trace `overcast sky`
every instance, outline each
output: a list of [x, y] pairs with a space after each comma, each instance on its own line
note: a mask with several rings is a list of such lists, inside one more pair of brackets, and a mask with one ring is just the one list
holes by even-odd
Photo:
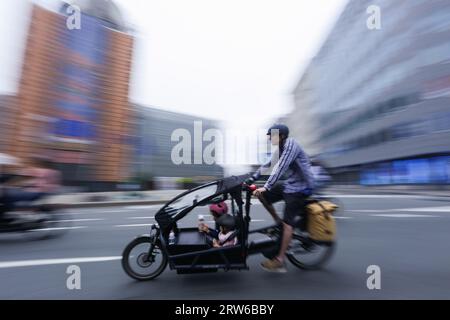
[[[142, 104], [234, 122], [235, 125], [251, 123], [252, 128], [267, 119], [289, 111], [292, 106], [291, 92], [307, 63], [315, 54], [348, 0], [152, 0], [115, 0], [125, 12], [125, 17], [137, 31], [131, 100]], [[28, 17], [27, 0], [0, 0], [0, 79], [0, 93], [10, 93], [16, 90]], [[37, 0], [37, 2], [52, 2], [52, 0]]]

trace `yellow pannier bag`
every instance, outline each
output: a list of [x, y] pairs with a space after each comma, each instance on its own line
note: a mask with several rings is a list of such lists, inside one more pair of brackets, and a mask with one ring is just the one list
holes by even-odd
[[310, 235], [310, 238], [316, 241], [330, 242], [334, 241], [336, 234], [336, 223], [334, 218], [332, 215], [334, 211], [338, 208], [338, 206], [328, 201], [313, 201], [306, 206], [306, 210], [308, 215], [307, 220], [307, 230]]

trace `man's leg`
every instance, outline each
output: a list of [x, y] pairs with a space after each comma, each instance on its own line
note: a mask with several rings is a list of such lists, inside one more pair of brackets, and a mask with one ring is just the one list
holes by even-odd
[[257, 197], [263, 205], [264, 207], [270, 214], [275, 221], [277, 223], [281, 223], [282, 221], [278, 215], [273, 205], [266, 200], [263, 195], [261, 195]]
[[284, 261], [286, 252], [292, 239], [293, 231], [297, 221], [298, 217], [303, 215], [305, 204], [305, 198], [302, 194], [297, 193], [293, 194], [285, 194], [284, 197], [286, 203], [283, 221], [283, 232], [282, 241], [279, 253], [277, 259], [282, 262]]
[[281, 247], [278, 256], [276, 257], [280, 262], [284, 262], [286, 252], [292, 239], [293, 231], [293, 227], [288, 224], [284, 223], [283, 224], [283, 233]]
[[283, 200], [283, 188], [282, 184], [278, 183], [272, 189], [262, 193], [262, 194], [258, 196], [258, 198], [265, 208], [270, 214], [275, 221], [279, 224], [282, 222], [275, 209], [273, 205], [273, 203], [279, 202], [279, 201]]
[[285, 194], [284, 199], [286, 203], [283, 221], [283, 232], [280, 249], [277, 257], [272, 260], [268, 260], [262, 263], [262, 267], [268, 271], [281, 272], [287, 272], [284, 265], [285, 255], [288, 248], [292, 239], [293, 231], [295, 225], [297, 217], [302, 214], [304, 208], [305, 202], [305, 198], [300, 194]]

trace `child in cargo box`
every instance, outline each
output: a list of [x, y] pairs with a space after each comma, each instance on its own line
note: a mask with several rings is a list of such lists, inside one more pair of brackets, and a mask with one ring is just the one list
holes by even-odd
[[217, 221], [217, 223], [220, 227], [220, 231], [218, 235], [218, 239], [213, 239], [213, 247], [219, 247], [232, 246], [237, 244], [237, 235], [235, 231], [235, 218], [227, 214], [220, 217]]
[[213, 218], [216, 223], [215, 229], [209, 228], [206, 224], [202, 222], [199, 224], [199, 228], [200, 232], [204, 232], [205, 233], [209, 236], [217, 240], [220, 232], [217, 222], [220, 217], [224, 215], [227, 215], [228, 210], [228, 206], [225, 202], [221, 202], [216, 204], [211, 204], [209, 207], [210, 212], [213, 217]]

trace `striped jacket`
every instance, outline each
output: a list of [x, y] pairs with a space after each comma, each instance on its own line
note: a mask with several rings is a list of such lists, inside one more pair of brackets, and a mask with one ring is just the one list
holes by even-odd
[[287, 179], [283, 185], [285, 193], [297, 193], [306, 191], [308, 189], [314, 189], [314, 176], [311, 168], [311, 164], [309, 158], [297, 142], [292, 138], [288, 138], [285, 142], [281, 155], [277, 162], [278, 153], [275, 153], [272, 157], [269, 162], [261, 166], [253, 176], [256, 181], [264, 171], [270, 169], [272, 162], [276, 162], [267, 181], [264, 186], [267, 190], [271, 190], [278, 180], [283, 177], [284, 174], [287, 173]]

